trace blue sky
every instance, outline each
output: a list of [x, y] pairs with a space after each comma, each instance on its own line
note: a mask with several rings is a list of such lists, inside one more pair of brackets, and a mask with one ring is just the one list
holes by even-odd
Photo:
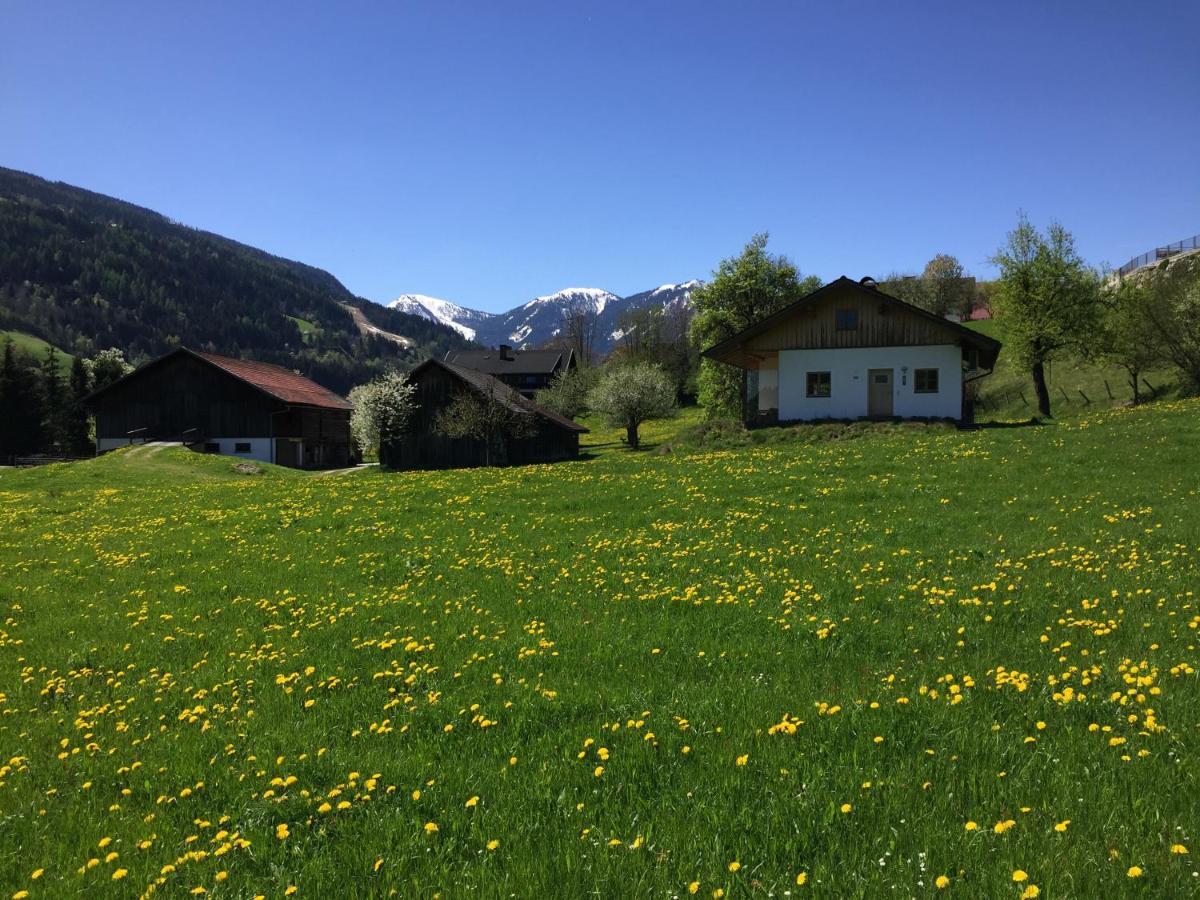
[[614, 2], [482, 3], [73, 3], [8, 1], [0, 34], [0, 164], [86, 187], [159, 210], [177, 220], [328, 269], [355, 292], [381, 302], [408, 291], [498, 311], [566, 286], [596, 286], [622, 294], [706, 274], [761, 229], [806, 272], [829, 278], [919, 269], [935, 252], [953, 253], [974, 275], [990, 275], [988, 260], [1023, 207], [1038, 225], [1056, 217], [1074, 232], [1085, 257], [1118, 265], [1141, 251], [1200, 232], [1199, 4], [1011, 3], [620, 3]]

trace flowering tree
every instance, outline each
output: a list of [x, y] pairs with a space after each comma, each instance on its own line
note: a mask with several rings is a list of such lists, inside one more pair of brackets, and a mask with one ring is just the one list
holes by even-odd
[[351, 415], [351, 429], [354, 440], [362, 451], [370, 449], [378, 453], [381, 445], [398, 439], [403, 433], [415, 406], [414, 396], [415, 388], [402, 373], [393, 371], [382, 374], [366, 384], [355, 387], [348, 396], [353, 408]]
[[639, 447], [638, 428], [646, 419], [671, 417], [676, 413], [675, 387], [671, 380], [660, 367], [649, 363], [633, 363], [616, 367], [605, 373], [588, 397], [588, 408], [602, 415], [609, 425], [626, 428], [626, 441], [633, 450]]

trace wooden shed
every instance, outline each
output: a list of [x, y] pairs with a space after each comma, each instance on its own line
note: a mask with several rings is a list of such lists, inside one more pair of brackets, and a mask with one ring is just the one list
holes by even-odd
[[150, 441], [180, 442], [195, 450], [229, 455], [298, 468], [342, 467], [351, 463], [350, 404], [344, 398], [283, 366], [179, 348], [143, 366], [123, 378], [92, 394], [87, 401], [95, 415], [98, 452]]
[[[431, 358], [409, 373], [409, 381], [414, 385], [416, 409], [403, 438], [381, 447], [381, 462], [385, 467], [397, 469], [432, 469], [556, 462], [576, 458], [579, 450], [579, 435], [588, 432], [586, 428], [522, 396], [518, 391], [491, 375]], [[437, 417], [465, 390], [487, 402], [499, 404], [515, 416], [528, 418], [526, 436], [503, 435], [490, 446], [484, 440], [445, 437], [436, 430]]]

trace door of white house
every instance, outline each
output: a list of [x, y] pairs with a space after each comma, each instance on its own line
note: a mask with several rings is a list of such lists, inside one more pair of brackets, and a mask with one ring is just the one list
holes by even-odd
[[868, 417], [889, 417], [893, 415], [893, 369], [869, 369], [868, 374]]

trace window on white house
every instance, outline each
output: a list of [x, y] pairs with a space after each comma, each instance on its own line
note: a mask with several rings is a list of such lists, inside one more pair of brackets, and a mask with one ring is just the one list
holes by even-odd
[[806, 396], [809, 398], [829, 398], [831, 395], [831, 372], [808, 372], [806, 375]]
[[835, 319], [836, 329], [840, 331], [857, 330], [859, 322], [858, 310], [854, 309], [838, 309], [835, 313]]
[[235, 453], [251, 453], [251, 444], [248, 442], [235, 442]]
[[914, 372], [914, 393], [937, 393], [939, 389], [939, 382], [938, 380], [939, 370], [935, 368], [933, 369], [916, 369]]

